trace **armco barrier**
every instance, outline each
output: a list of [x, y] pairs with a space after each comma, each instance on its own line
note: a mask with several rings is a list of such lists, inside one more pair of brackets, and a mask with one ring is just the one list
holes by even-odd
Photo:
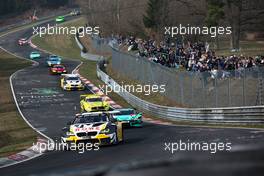
[[222, 123], [245, 124], [257, 124], [264, 123], [264, 106], [241, 107], [223, 108], [184, 108], [170, 107], [158, 105], [145, 101], [126, 91], [116, 82], [100, 69], [100, 62], [97, 66], [97, 75], [103, 82], [109, 86], [116, 86], [120, 92], [117, 92], [120, 96], [124, 98], [128, 103], [144, 112], [157, 117], [164, 119], [176, 120], [198, 121], [214, 123]]
[[[93, 61], [99, 61], [101, 58], [102, 57], [97, 55], [91, 54], [90, 54], [87, 52], [83, 52], [85, 47], [83, 45], [80, 41], [78, 35], [78, 33], [76, 33], [75, 38], [75, 40], [77, 44], [81, 51], [81, 57], [88, 60]], [[88, 50], [86, 49], [85, 49], [86, 51]]]

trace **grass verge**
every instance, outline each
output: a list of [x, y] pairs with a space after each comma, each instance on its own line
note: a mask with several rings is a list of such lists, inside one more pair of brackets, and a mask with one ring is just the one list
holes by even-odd
[[0, 127], [0, 157], [7, 156], [14, 153], [24, 150], [30, 147], [36, 140], [37, 135], [26, 123], [22, 118], [18, 112], [14, 103], [10, 87], [9, 80], [10, 75], [14, 72], [18, 70], [31, 65], [31, 62], [17, 58], [11, 55], [0, 49], [0, 82], [1, 86], [0, 93], [0, 122], [1, 120]]

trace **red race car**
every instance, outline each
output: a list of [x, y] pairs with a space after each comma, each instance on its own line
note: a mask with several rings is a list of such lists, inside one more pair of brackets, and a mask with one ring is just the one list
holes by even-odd
[[28, 43], [27, 39], [23, 38], [22, 38], [18, 40], [18, 43], [20, 46], [28, 44]]
[[50, 73], [53, 74], [63, 74], [67, 73], [65, 66], [61, 65], [52, 65], [54, 66], [50, 67]]

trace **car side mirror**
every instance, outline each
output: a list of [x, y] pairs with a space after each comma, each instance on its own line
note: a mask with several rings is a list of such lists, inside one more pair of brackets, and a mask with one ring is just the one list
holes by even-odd
[[64, 127], [63, 126], [62, 131], [66, 131], [64, 132], [68, 131], [69, 128], [68, 127]]

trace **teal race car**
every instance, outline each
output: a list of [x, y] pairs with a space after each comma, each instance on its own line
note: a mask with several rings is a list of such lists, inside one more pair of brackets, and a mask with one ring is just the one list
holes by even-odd
[[63, 16], [58, 16], [55, 20], [55, 21], [60, 23], [65, 21], [65, 17]]
[[115, 109], [114, 112], [116, 112], [112, 114], [112, 117], [119, 122], [122, 122], [125, 126], [136, 127], [141, 127], [142, 125], [142, 113], [139, 113], [135, 110], [130, 108], [125, 108], [127, 109]]
[[38, 51], [34, 51], [30, 53], [30, 59], [37, 59], [41, 57], [40, 53]]

